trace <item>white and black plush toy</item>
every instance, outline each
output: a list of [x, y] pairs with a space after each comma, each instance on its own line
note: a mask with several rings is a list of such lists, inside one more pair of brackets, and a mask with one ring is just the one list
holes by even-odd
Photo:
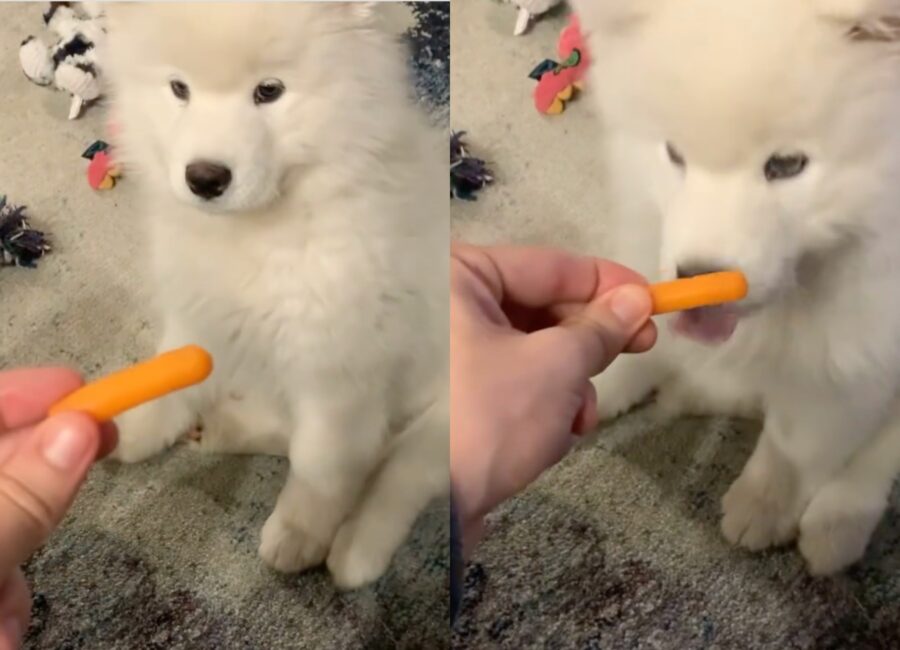
[[34, 83], [44, 86], [52, 85], [72, 96], [68, 119], [76, 119], [86, 104], [98, 98], [102, 93], [101, 75], [97, 59], [97, 47], [105, 38], [106, 33], [101, 3], [84, 3], [52, 2], [43, 17], [46, 27], [57, 39], [53, 45], [48, 46], [35, 36], [29, 36], [22, 43], [19, 53], [20, 62], [24, 73]]
[[507, 0], [518, 7], [518, 13], [513, 35], [523, 35], [527, 30], [531, 22], [538, 16], [548, 11], [563, 1], [561, 0]]

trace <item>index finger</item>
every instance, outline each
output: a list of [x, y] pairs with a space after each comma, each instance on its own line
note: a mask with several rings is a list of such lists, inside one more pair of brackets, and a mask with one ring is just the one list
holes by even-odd
[[0, 433], [36, 423], [45, 417], [50, 406], [61, 398], [82, 386], [83, 381], [79, 374], [72, 370], [64, 368], [27, 368], [0, 372]]
[[479, 276], [498, 302], [508, 301], [528, 308], [542, 308], [564, 302], [587, 303], [617, 286], [625, 284], [647, 285], [646, 279], [635, 271], [614, 262], [586, 256], [579, 256], [551, 248], [506, 246], [482, 247], [453, 243], [450, 255]]

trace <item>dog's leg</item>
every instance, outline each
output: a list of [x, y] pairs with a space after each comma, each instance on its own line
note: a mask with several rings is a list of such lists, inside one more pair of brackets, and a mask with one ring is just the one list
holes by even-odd
[[252, 454], [287, 456], [289, 452], [287, 434], [290, 430], [290, 426], [273, 401], [264, 399], [258, 395], [239, 395], [230, 393], [220, 397], [215, 406], [202, 414], [203, 428], [191, 443], [194, 449], [207, 453]]
[[775, 436], [772, 432], [774, 424], [767, 422], [754, 451], [739, 477], [732, 485], [722, 499], [723, 516], [721, 525], [724, 536], [732, 543], [754, 551], [789, 542], [796, 536], [796, 528], [802, 509], [802, 504], [798, 502], [797, 473], [791, 463], [779, 450], [773, 440]]
[[671, 372], [660, 353], [655, 349], [641, 355], [623, 355], [616, 359], [603, 373], [592, 379], [597, 395], [599, 412], [601, 421], [607, 421], [623, 414], [644, 400], [670, 376]]
[[330, 493], [322, 493], [304, 480], [292, 469], [280, 494], [275, 509], [262, 527], [259, 551], [260, 557], [271, 567], [282, 572], [296, 572], [322, 564], [327, 554], [335, 531], [345, 513], [352, 506], [352, 498], [349, 494], [357, 487], [343, 484], [335, 486]]
[[279, 497], [275, 509], [262, 528], [259, 552], [264, 561], [277, 570], [285, 572], [299, 571], [323, 563], [338, 528], [353, 508], [382, 451], [387, 425], [383, 410], [361, 400], [346, 402], [334, 396], [327, 396], [320, 400], [311, 400], [308, 395], [297, 416], [298, 426], [289, 444], [290, 475]]
[[816, 493], [800, 520], [799, 548], [807, 562], [810, 572], [814, 575], [826, 575], [835, 573], [861, 559], [872, 534], [886, 510], [894, 479], [900, 471], [900, 418], [895, 418], [877, 437], [857, 453], [837, 475]]
[[676, 376], [664, 383], [658, 388], [653, 413], [662, 420], [672, 419], [683, 416], [727, 415], [733, 417], [754, 418], [761, 419], [763, 414], [759, 396], [748, 392], [746, 387], [735, 381], [733, 376], [725, 374], [709, 376], [704, 372], [704, 383], [696, 383], [696, 377], [687, 373]]
[[[171, 446], [194, 426], [197, 420], [197, 406], [200, 388], [193, 387], [185, 390], [176, 392], [144, 404], [125, 413], [116, 420], [119, 432], [118, 445], [110, 457], [126, 463], [140, 462], [161, 452]], [[166, 325], [158, 350], [164, 352], [185, 345], [191, 340], [176, 322], [170, 321]]]
[[886, 397], [883, 389], [873, 386], [870, 391], [853, 390], [854, 401], [847, 400], [845, 392], [822, 391], [815, 396], [800, 390], [783, 390], [771, 397], [765, 425], [755, 450], [740, 476], [723, 497], [722, 531], [728, 540], [752, 550], [757, 550], [791, 541], [797, 535], [800, 518], [816, 491], [832, 478], [881, 425], [878, 414], [883, 414]]
[[444, 403], [435, 405], [413, 423], [396, 441], [388, 457], [366, 490], [364, 498], [354, 512], [340, 527], [328, 557], [327, 564], [337, 585], [343, 588], [356, 588], [377, 580], [387, 569], [394, 554], [406, 539], [417, 517], [431, 500], [446, 493], [449, 485], [448, 430], [449, 415]]

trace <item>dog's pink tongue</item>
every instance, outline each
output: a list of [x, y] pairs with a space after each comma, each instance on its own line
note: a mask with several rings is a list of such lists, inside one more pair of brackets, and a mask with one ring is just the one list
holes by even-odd
[[672, 326], [675, 332], [700, 342], [708, 344], [718, 344], [727, 341], [735, 331], [738, 321], [738, 314], [727, 305], [719, 305], [719, 306], [705, 307], [680, 312], [672, 322]]

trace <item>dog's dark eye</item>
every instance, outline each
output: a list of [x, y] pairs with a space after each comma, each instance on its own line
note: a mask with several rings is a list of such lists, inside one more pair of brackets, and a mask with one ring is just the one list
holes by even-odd
[[279, 80], [275, 79], [271, 79], [262, 82], [254, 89], [254, 100], [255, 104], [272, 103], [281, 97], [285, 90], [284, 84]]
[[189, 99], [190, 91], [188, 85], [181, 81], [177, 80], [172, 80], [170, 83], [170, 87], [173, 93], [178, 99], [186, 101]]
[[767, 181], [771, 182], [777, 180], [788, 179], [800, 175], [804, 170], [808, 163], [808, 157], [802, 153], [784, 155], [778, 154], [772, 155], [766, 162], [764, 168], [764, 173]]
[[675, 165], [679, 167], [685, 167], [685, 160], [683, 156], [671, 143], [667, 142], [666, 145], [666, 151], [669, 158], [671, 162]]

